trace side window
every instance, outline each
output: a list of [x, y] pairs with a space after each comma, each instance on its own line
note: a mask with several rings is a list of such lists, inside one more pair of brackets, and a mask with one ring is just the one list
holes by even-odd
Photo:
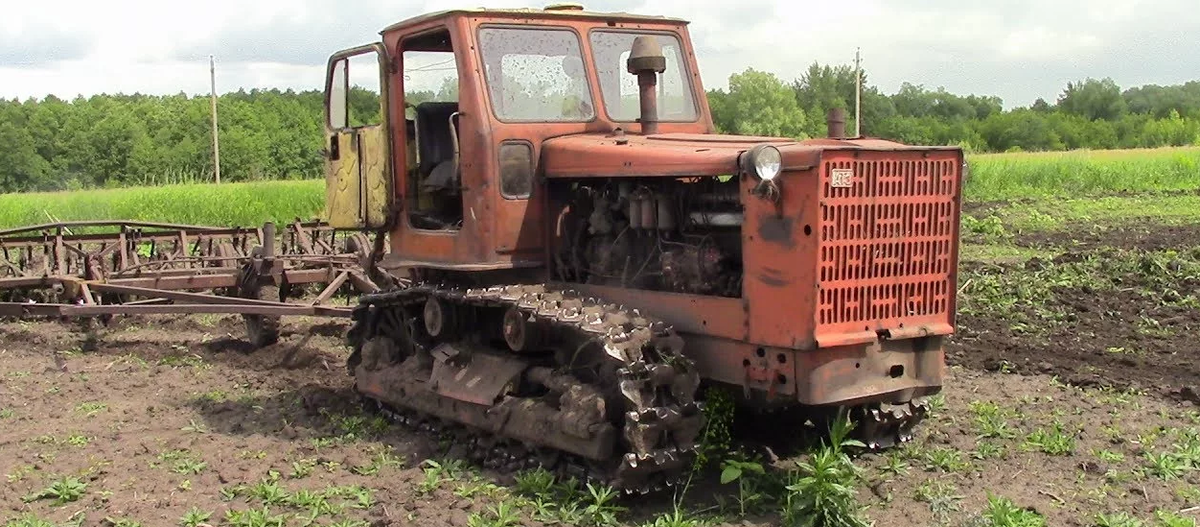
[[335, 129], [356, 128], [381, 124], [383, 119], [380, 104], [381, 85], [379, 59], [377, 53], [365, 53], [337, 60], [334, 64], [329, 89], [329, 127]]
[[456, 59], [447, 30], [412, 37], [401, 42], [401, 65], [403, 78], [405, 115], [406, 167], [410, 222], [414, 228], [434, 230], [455, 230], [461, 228], [463, 217], [463, 201], [459, 155], [459, 81]]
[[331, 76], [328, 91], [330, 95], [329, 106], [329, 128], [336, 129], [348, 128], [346, 108], [347, 77], [346, 72], [347, 62], [344, 58], [335, 62]]
[[458, 102], [458, 77], [455, 56], [451, 51], [404, 51], [402, 55], [404, 70], [405, 101], [408, 108], [406, 114], [412, 119], [414, 107], [427, 102]]
[[352, 56], [348, 60], [348, 69], [349, 89], [347, 95], [347, 107], [350, 126], [357, 127], [378, 125], [383, 122], [380, 103], [381, 90], [379, 57], [375, 52]]
[[507, 198], [518, 199], [527, 198], [531, 195], [533, 175], [532, 150], [529, 144], [524, 142], [506, 142], [500, 145], [499, 152], [500, 186], [502, 195]]

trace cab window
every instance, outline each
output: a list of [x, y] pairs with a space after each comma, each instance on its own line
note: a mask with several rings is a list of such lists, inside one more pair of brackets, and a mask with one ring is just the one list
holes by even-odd
[[594, 119], [595, 111], [576, 32], [567, 29], [534, 28], [484, 27], [479, 30], [479, 45], [488, 86], [488, 92], [495, 115], [500, 121], [567, 122], [582, 122]]

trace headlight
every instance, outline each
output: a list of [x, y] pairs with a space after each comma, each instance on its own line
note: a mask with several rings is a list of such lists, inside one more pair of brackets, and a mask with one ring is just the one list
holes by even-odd
[[781, 171], [782, 165], [782, 159], [780, 151], [773, 146], [767, 145], [757, 145], [749, 150], [743, 158], [743, 171], [752, 172], [763, 181], [770, 181], [776, 178]]

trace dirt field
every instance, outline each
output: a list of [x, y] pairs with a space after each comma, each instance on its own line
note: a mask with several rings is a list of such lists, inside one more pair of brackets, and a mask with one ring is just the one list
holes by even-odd
[[[198, 316], [121, 319], [90, 338], [71, 323], [0, 321], [0, 482], [0, 525], [205, 525], [520, 525], [608, 523], [602, 512], [615, 512], [622, 524], [697, 525], [668, 521], [676, 496], [667, 494], [636, 498], [600, 504], [585, 489], [552, 505], [521, 492], [529, 487], [446, 457], [453, 445], [419, 432], [391, 426], [354, 405], [344, 368], [343, 323], [288, 320], [281, 344], [248, 354], [237, 317]], [[1193, 295], [1200, 280], [1200, 229], [1191, 226], [1129, 225], [1008, 234], [1003, 244], [1053, 256], [1014, 262], [964, 261], [959, 331], [950, 352], [951, 376], [913, 443], [887, 454], [859, 456], [857, 463], [866, 469], [857, 495], [869, 518], [880, 527], [922, 525], [1193, 525], [1200, 498], [1200, 369], [1194, 359], [1200, 304]], [[776, 525], [780, 500], [767, 480], [795, 466], [806, 454], [779, 450], [762, 482], [719, 484], [715, 474], [700, 474], [687, 489], [681, 515], [707, 524]], [[1031, 523], [999, 523], [999, 517], [1024, 518]]]

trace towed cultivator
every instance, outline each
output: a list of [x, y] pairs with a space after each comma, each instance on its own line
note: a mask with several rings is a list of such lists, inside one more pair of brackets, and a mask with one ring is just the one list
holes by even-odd
[[365, 233], [337, 231], [322, 223], [293, 223], [278, 229], [270, 222], [259, 228], [228, 228], [122, 221], [53, 223], [0, 231], [0, 316], [108, 316], [122, 314], [196, 313], [232, 313], [244, 315], [249, 338], [258, 347], [277, 340], [279, 316], [291, 315], [350, 317], [351, 308], [329, 305], [338, 290], [349, 289], [362, 294], [379, 291], [360, 265], [371, 249]]

